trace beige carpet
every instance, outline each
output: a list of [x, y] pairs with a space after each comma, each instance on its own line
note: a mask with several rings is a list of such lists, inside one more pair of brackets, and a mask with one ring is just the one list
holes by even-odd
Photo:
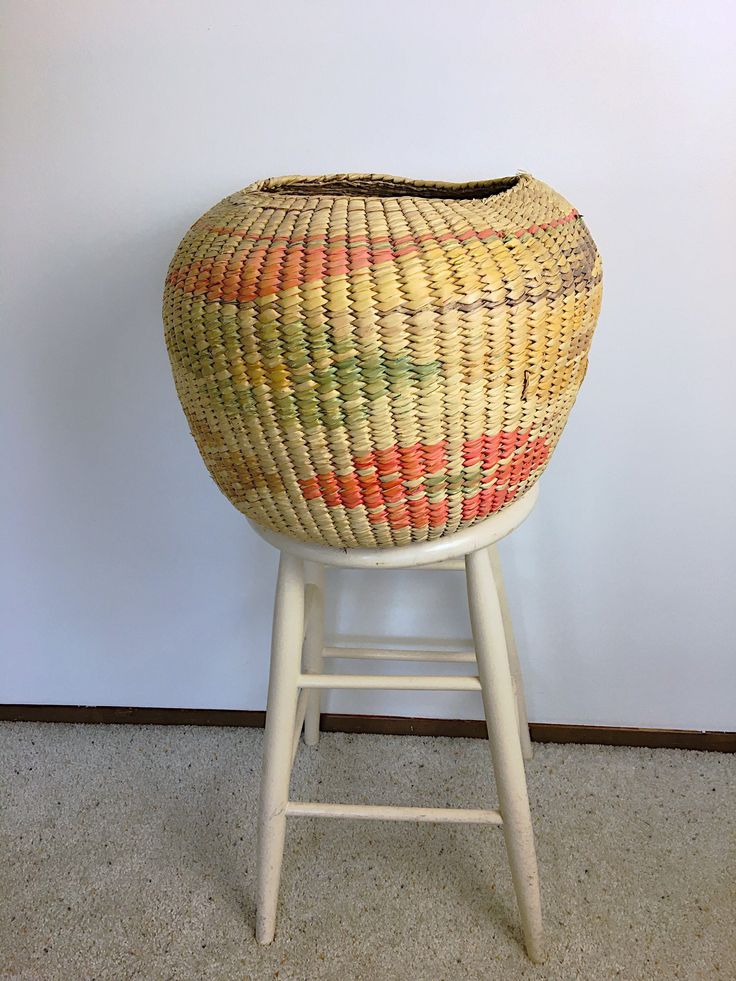
[[[599, 979], [736, 980], [736, 757], [684, 751], [539, 746], [528, 770], [537, 834], [548, 942], [547, 962], [536, 968], [522, 954], [517, 915], [500, 831], [493, 828], [289, 819], [277, 941], [268, 949], [254, 944], [254, 837], [262, 732], [248, 729], [2, 724], [0, 733], [0, 976], [34, 981], [124, 979], [331, 981], [453, 981], [457, 979]], [[493, 806], [487, 747], [482, 741], [328, 734], [318, 750], [299, 749], [292, 796], [311, 799]]]

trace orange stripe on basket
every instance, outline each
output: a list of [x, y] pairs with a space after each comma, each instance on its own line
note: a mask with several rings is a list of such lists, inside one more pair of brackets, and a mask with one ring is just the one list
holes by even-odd
[[[354, 470], [342, 475], [330, 472], [303, 479], [299, 483], [305, 500], [323, 500], [328, 507], [342, 507], [350, 509], [365, 505], [372, 523], [387, 523], [394, 529], [409, 527], [440, 527], [447, 521], [448, 507], [446, 500], [431, 502], [423, 489], [420, 498], [410, 499], [417, 491], [407, 490], [406, 482], [442, 472], [448, 465], [446, 440], [433, 444], [418, 443], [409, 447], [390, 446], [353, 459]], [[465, 468], [478, 467], [481, 472], [493, 471], [489, 478], [493, 483], [463, 500], [462, 520], [485, 517], [501, 508], [513, 498], [519, 485], [546, 462], [550, 451], [547, 441], [542, 437], [531, 437], [530, 431], [516, 430], [478, 438], [463, 444], [462, 455]]]
[[503, 231], [490, 228], [438, 235], [402, 236], [393, 240], [386, 238], [367, 239], [336, 236], [327, 240], [314, 236], [293, 241], [286, 236], [262, 237], [253, 233], [239, 233], [237, 229], [213, 228], [213, 232], [260, 243], [255, 247], [239, 256], [241, 265], [247, 263], [245, 275], [240, 276], [240, 265], [233, 267], [235, 252], [214, 258], [199, 259], [170, 272], [167, 281], [169, 285], [195, 295], [206, 295], [207, 300], [225, 302], [247, 302], [332, 276], [345, 275], [367, 268], [373, 268], [402, 257], [420, 252], [425, 244], [460, 243], [471, 239], [482, 240], [493, 238], [517, 237], [556, 228], [579, 217], [578, 210], [574, 209], [563, 217], [512, 231]]

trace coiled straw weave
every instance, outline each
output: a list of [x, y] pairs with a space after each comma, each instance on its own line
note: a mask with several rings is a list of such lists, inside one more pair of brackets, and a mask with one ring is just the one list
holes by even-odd
[[563, 197], [527, 174], [480, 183], [435, 183], [375, 175], [337, 175], [264, 180], [224, 199], [192, 226], [172, 259], [163, 296], [166, 339], [178, 393], [200, 452], [219, 487], [237, 508], [260, 524], [303, 540], [344, 547], [398, 545], [447, 535], [495, 513], [529, 489], [542, 473], [559, 438], [582, 381], [601, 299], [601, 261], [581, 216]]

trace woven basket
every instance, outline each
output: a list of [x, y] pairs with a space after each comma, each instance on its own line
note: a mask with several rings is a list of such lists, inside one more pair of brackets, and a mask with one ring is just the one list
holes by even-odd
[[383, 547], [442, 537], [498, 511], [529, 489], [542, 473], [557, 442], [582, 381], [601, 299], [601, 264], [594, 243], [578, 212], [561, 196], [526, 173], [513, 177], [463, 184], [413, 181], [376, 174], [266, 179], [224, 199], [192, 226], [172, 259], [163, 296], [166, 339], [178, 393], [201, 454], [220, 489], [240, 511], [262, 525], [302, 540], [344, 547]]

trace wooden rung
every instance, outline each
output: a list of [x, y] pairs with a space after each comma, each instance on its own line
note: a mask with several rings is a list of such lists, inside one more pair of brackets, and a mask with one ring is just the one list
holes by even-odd
[[289, 801], [286, 807], [286, 813], [290, 816], [301, 816], [398, 821], [412, 821], [426, 823], [461, 823], [502, 825], [502, 819], [499, 811], [478, 809], [410, 807], [383, 805], [343, 804]]
[[472, 663], [476, 661], [474, 648], [446, 651], [410, 650], [395, 648], [370, 648], [329, 646], [324, 649], [323, 656], [328, 658], [390, 660], [405, 661], [418, 661]]
[[457, 651], [474, 652], [474, 644], [472, 639], [463, 637], [447, 638], [408, 636], [382, 636], [359, 634], [348, 634], [334, 633], [326, 637], [325, 644], [332, 647], [342, 646], [363, 649], [381, 649], [388, 644], [397, 650], [417, 650], [438, 652]]
[[451, 675], [427, 676], [327, 674], [299, 674], [297, 683], [299, 687], [325, 689], [361, 689], [406, 690], [469, 691], [481, 691], [479, 678], [475, 676], [457, 676]]

